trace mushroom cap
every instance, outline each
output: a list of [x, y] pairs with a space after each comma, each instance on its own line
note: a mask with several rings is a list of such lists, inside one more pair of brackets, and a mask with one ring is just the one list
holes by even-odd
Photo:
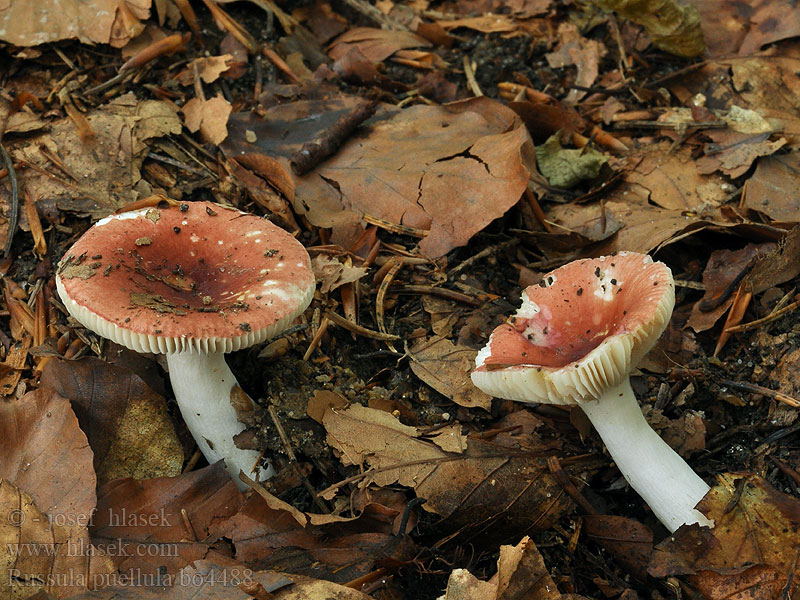
[[647, 255], [630, 252], [621, 252], [614, 255], [574, 261], [545, 275], [541, 282], [524, 290], [521, 308], [508, 321], [494, 330], [488, 343], [478, 354], [472, 380], [479, 389], [497, 397], [524, 402], [559, 404], [575, 404], [601, 396], [605, 390], [622, 383], [645, 354], [653, 347], [669, 321], [674, 304], [674, 284], [670, 269], [662, 262], [655, 262]]
[[230, 352], [264, 341], [283, 331], [310, 303], [316, 285], [307, 251], [294, 237], [265, 219], [208, 202], [191, 202], [168, 208], [147, 208], [109, 216], [97, 222], [69, 250], [59, 264], [55, 281], [60, 297], [71, 315], [86, 327], [111, 340], [139, 352]]

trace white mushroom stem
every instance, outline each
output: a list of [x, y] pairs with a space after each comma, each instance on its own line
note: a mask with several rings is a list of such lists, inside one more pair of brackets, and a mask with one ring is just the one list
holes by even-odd
[[246, 484], [239, 479], [239, 471], [243, 472], [249, 477], [264, 481], [275, 473], [272, 467], [263, 470], [257, 466], [260, 456], [259, 452], [237, 448], [232, 438], [246, 428], [239, 420], [231, 401], [231, 391], [237, 380], [229, 368], [222, 353], [205, 353], [182, 352], [166, 354], [174, 394], [184, 420], [198, 446], [210, 465], [223, 459], [229, 472], [241, 490], [247, 489]]
[[658, 519], [672, 532], [684, 524], [698, 523], [712, 528], [715, 524], [694, 508], [710, 488], [668, 444], [648, 425], [626, 377], [623, 383], [606, 391], [599, 399], [581, 402], [580, 405], [600, 435], [616, 465], [633, 489], [644, 499]]

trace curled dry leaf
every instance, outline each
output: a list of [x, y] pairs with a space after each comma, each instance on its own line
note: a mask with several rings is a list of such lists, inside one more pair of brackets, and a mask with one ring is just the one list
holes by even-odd
[[[545, 55], [550, 67], [555, 68], [561, 68], [574, 65], [578, 69], [574, 84], [585, 87], [590, 87], [594, 84], [599, 72], [599, 61], [606, 53], [605, 47], [599, 42], [585, 38], [579, 32], [577, 26], [571, 23], [563, 23], [558, 27], [559, 45], [554, 51]], [[585, 96], [587, 92], [575, 89], [571, 89], [564, 100], [565, 104], [572, 105]]]
[[296, 511], [287, 511], [275, 497], [267, 503], [261, 495], [256, 494], [248, 497], [241, 509], [232, 518], [218, 521], [211, 531], [212, 539], [227, 538], [235, 547], [237, 560], [246, 564], [253, 564], [322, 577], [339, 582], [346, 582], [368, 573], [378, 559], [407, 560], [414, 554], [406, 557], [408, 541], [402, 536], [393, 536], [393, 524], [398, 512], [382, 506], [366, 505], [358, 518], [344, 519], [329, 515], [310, 515], [303, 512], [301, 520], [308, 519], [306, 526], [300, 525]]
[[98, 491], [97, 511], [93, 519], [92, 540], [102, 546], [113, 546], [116, 550], [114, 557], [118, 573], [122, 576], [134, 569], [143, 577], [173, 576], [182, 568], [194, 561], [204, 558], [212, 558], [219, 563], [228, 564], [231, 560], [215, 552], [212, 547], [217, 538], [211, 534], [211, 526], [232, 516], [242, 504], [242, 496], [227, 472], [223, 462], [172, 478], [159, 478], [140, 481], [128, 478], [111, 481], [101, 486]]
[[734, 597], [744, 589], [751, 598], [800, 598], [800, 500], [776, 490], [758, 475], [728, 473], [719, 476], [717, 483], [696, 507], [716, 523], [714, 529], [683, 526], [669, 538], [657, 546], [649, 567], [650, 576], [661, 578], [672, 575], [684, 575], [709, 600], [721, 600]]
[[435, 336], [426, 340], [418, 340], [409, 351], [411, 369], [417, 377], [443, 395], [460, 406], [482, 408], [488, 411], [491, 407], [492, 397], [475, 387], [470, 378], [470, 373], [475, 364], [476, 350], [463, 346], [456, 345], [444, 338]]
[[345, 284], [354, 282], [366, 275], [367, 269], [360, 267], [354, 267], [351, 260], [347, 258], [344, 263], [336, 258], [324, 254], [320, 254], [312, 259], [312, 268], [317, 282], [321, 284], [319, 289], [323, 293], [327, 293]]
[[67, 399], [49, 390], [39, 389], [19, 399], [0, 403], [0, 501], [0, 540], [8, 566], [0, 570], [0, 595], [4, 598], [25, 598], [40, 588], [62, 597], [93, 587], [113, 570], [113, 565], [100, 549], [92, 546], [87, 532], [95, 509], [95, 476], [92, 467], [92, 453]]
[[336, 60], [347, 54], [352, 48], [356, 48], [368, 59], [374, 63], [380, 62], [401, 49], [433, 46], [428, 40], [409, 31], [395, 30], [386, 30], [363, 27], [357, 27], [346, 32], [334, 40], [328, 53], [331, 59]]
[[138, 21], [149, 18], [151, 0], [8, 0], [0, 5], [0, 40], [19, 46], [33, 46], [68, 39], [78, 39], [84, 43], [100, 43], [122, 48], [145, 27]]
[[[544, 454], [554, 450], [534, 437], [527, 438], [526, 451], [477, 440], [468, 440], [465, 452], [448, 452], [432, 441], [425, 440], [416, 428], [405, 425], [389, 413], [355, 404], [344, 410], [327, 410], [323, 419], [329, 444], [340, 452], [343, 464], [369, 467], [360, 483], [361, 488], [373, 483], [382, 487], [398, 483], [414, 488], [419, 497], [426, 498], [425, 509], [442, 517], [440, 526], [454, 533], [466, 535], [480, 531], [486, 543], [501, 541], [520, 532], [535, 531], [545, 528], [571, 507], [571, 501], [544, 466]], [[325, 496], [331, 498], [337, 489], [334, 485]], [[503, 504], [498, 510], [498, 500]]]
[[457, 569], [450, 575], [445, 594], [438, 600], [525, 600], [534, 598], [538, 600], [579, 600], [584, 597], [572, 594], [561, 594], [547, 570], [542, 557], [532, 540], [526, 536], [515, 546], [500, 546], [500, 555], [497, 562], [497, 573], [487, 582], [480, 581], [464, 569]]
[[228, 135], [227, 122], [232, 109], [230, 104], [223, 97], [215, 97], [207, 100], [196, 98], [189, 100], [184, 106], [182, 110], [184, 114], [186, 127], [192, 132], [199, 131], [205, 141], [218, 146]]
[[143, 380], [125, 368], [114, 366], [96, 358], [86, 358], [80, 361], [48, 361], [40, 379], [40, 387], [50, 389], [71, 400], [80, 424], [86, 433], [94, 455], [94, 465], [101, 482], [128, 476], [139, 479], [180, 474], [183, 463], [183, 451], [167, 411], [166, 401], [147, 386]]
[[218, 79], [222, 73], [226, 72], [229, 68], [229, 63], [234, 59], [230, 53], [219, 56], [203, 57], [195, 59], [189, 62], [186, 68], [178, 74], [176, 78], [181, 85], [186, 86], [192, 85], [194, 81], [194, 74], [196, 70], [198, 76], [204, 83], [212, 83]]

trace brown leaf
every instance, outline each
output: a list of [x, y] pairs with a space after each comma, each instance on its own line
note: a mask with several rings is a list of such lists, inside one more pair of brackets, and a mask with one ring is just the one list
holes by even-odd
[[96, 479], [91, 465], [92, 454], [67, 399], [47, 390], [38, 389], [19, 399], [0, 403], [0, 454], [5, 458], [0, 463], [0, 509], [3, 515], [3, 524], [0, 542], [7, 556], [16, 555], [10, 569], [0, 569], [0, 593], [3, 597], [22, 598], [39, 589], [45, 589], [61, 597], [92, 587], [95, 575], [101, 578], [113, 570], [113, 566], [104, 553], [90, 544], [87, 528], [91, 522], [96, 502], [95, 489]]
[[352, 48], [356, 48], [368, 59], [374, 63], [381, 62], [399, 50], [409, 48], [428, 47], [432, 45], [429, 41], [409, 31], [395, 30], [385, 30], [363, 27], [357, 27], [346, 32], [334, 40], [328, 53], [331, 59], [336, 60], [347, 54]]
[[464, 569], [458, 569], [451, 573], [443, 600], [527, 600], [531, 599], [542, 600], [580, 600], [582, 596], [561, 594], [548, 572], [541, 555], [531, 539], [526, 536], [515, 546], [501, 546], [497, 566], [497, 573], [487, 583], [478, 580]]
[[[50, 176], [33, 169], [25, 169], [19, 179], [30, 191], [40, 205], [49, 201], [55, 203], [60, 209], [88, 214], [96, 218], [104, 217], [121, 206], [137, 199], [134, 188], [141, 180], [139, 168], [148, 150], [145, 140], [181, 132], [181, 125], [177, 114], [168, 103], [152, 100], [140, 101], [132, 93], [121, 96], [85, 115], [95, 133], [94, 141], [89, 145], [82, 143], [75, 123], [68, 118], [55, 122], [48, 133], [30, 138], [10, 153], [16, 158], [43, 167], [51, 162], [48, 154], [58, 156], [69, 173]], [[93, 157], [87, 161], [87, 153]]]
[[703, 33], [711, 56], [718, 56], [737, 54], [744, 56], [756, 52], [764, 45], [800, 35], [800, 17], [793, 11], [794, 5], [787, 0], [755, 0], [745, 6], [718, 0], [695, 3], [700, 14]]
[[182, 111], [185, 117], [185, 126], [192, 132], [199, 132], [207, 142], [218, 146], [228, 135], [227, 122], [232, 109], [230, 104], [223, 98], [218, 96], [207, 100], [202, 100], [198, 98], [193, 98], [184, 105]]
[[620, 562], [631, 575], [643, 583], [647, 580], [647, 570], [653, 550], [653, 533], [649, 528], [635, 520], [620, 516], [606, 515], [590, 515], [583, 515], [583, 529], [589, 538], [600, 545]]
[[766, 215], [774, 221], [796, 222], [800, 213], [800, 199], [796, 192], [800, 184], [800, 153], [795, 152], [778, 156], [767, 157], [759, 160], [754, 173], [745, 183], [742, 193], [742, 202], [746, 207]]
[[[420, 243], [421, 250], [430, 256], [438, 257], [457, 246], [466, 244], [471, 237], [517, 202], [525, 187], [535, 163], [530, 138], [514, 113], [499, 103], [487, 98], [477, 98], [440, 107], [419, 105], [403, 110], [385, 106], [341, 147], [337, 153], [308, 174], [296, 179], [294, 208], [318, 227], [334, 227], [334, 238], [366, 214], [395, 224], [429, 232]], [[300, 101], [271, 108], [262, 122], [250, 116], [235, 117], [231, 128], [232, 136], [223, 149], [231, 156], [254, 151], [255, 143], [262, 153], [285, 161], [305, 143], [318, 138], [359, 101], [351, 98], [340, 97], [327, 101]]]
[[[590, 87], [594, 84], [599, 72], [599, 62], [606, 52], [605, 47], [599, 42], [585, 38], [580, 34], [576, 25], [569, 23], [563, 23], [558, 27], [559, 45], [555, 50], [545, 55], [550, 68], [561, 68], [574, 65], [577, 67], [577, 74], [574, 84], [585, 87]], [[588, 93], [581, 90], [571, 89], [564, 100], [567, 105], [573, 105]]]
[[650, 575], [658, 578], [674, 575], [691, 575], [690, 580], [706, 597], [712, 600], [732, 598], [734, 593], [746, 590], [749, 598], [777, 598], [782, 590], [787, 598], [800, 598], [800, 500], [777, 491], [757, 475], [728, 473], [718, 476], [718, 482], [698, 505], [698, 509], [715, 522], [713, 529], [696, 526], [684, 526], [656, 547], [649, 569]]
[[749, 169], [757, 158], [771, 155], [784, 146], [787, 142], [783, 137], [773, 141], [769, 141], [770, 133], [748, 134], [727, 130], [713, 130], [704, 133], [713, 141], [705, 147], [706, 155], [697, 160], [697, 169], [699, 174], [707, 174], [718, 170], [732, 178], [740, 177]]
[[338, 153], [307, 175], [297, 180], [295, 208], [318, 226], [330, 227], [342, 218], [343, 209], [365, 213], [392, 223], [429, 232], [420, 243], [420, 249], [429, 256], [438, 257], [455, 247], [466, 244], [472, 236], [515, 204], [524, 190], [534, 163], [530, 138], [512, 111], [491, 99], [479, 98], [442, 107], [418, 105], [401, 111], [387, 108], [384, 115], [376, 115], [369, 130], [348, 140]]
[[183, 567], [195, 560], [212, 556], [217, 561], [228, 559], [212, 550], [212, 545], [217, 539], [211, 531], [211, 527], [233, 515], [242, 504], [242, 496], [221, 461], [214, 465], [173, 478], [159, 478], [140, 481], [128, 478], [110, 481], [98, 489], [97, 511], [93, 520], [92, 539], [96, 544], [115, 548], [114, 559], [119, 573], [124, 574], [135, 568], [141, 576], [174, 575]]
[[40, 379], [41, 388], [48, 388], [71, 400], [82, 429], [86, 431], [94, 456], [94, 464], [101, 482], [128, 476], [140, 479], [163, 476], [174, 476], [180, 474], [183, 463], [183, 451], [170, 418], [164, 398], [152, 391], [144, 381], [127, 369], [109, 364], [97, 358], [87, 358], [77, 361], [49, 360]]
[[[123, 46], [131, 39], [131, 27], [143, 20], [149, 17], [150, 0], [39, 0], [35, 2], [26, 0], [8, 0], [0, 10], [0, 40], [19, 46], [33, 46], [65, 39], [78, 39], [82, 41], [113, 45], [117, 47]], [[123, 21], [127, 21], [127, 27], [122, 25]]]
[[404, 538], [391, 535], [395, 514], [386, 515], [383, 511], [374, 511], [368, 505], [359, 517], [347, 520], [328, 518], [329, 524], [314, 525], [314, 521], [326, 522], [325, 515], [308, 515], [310, 523], [303, 527], [289, 511], [269, 507], [259, 495], [251, 495], [236, 515], [223, 521], [219, 521], [213, 529], [212, 536], [216, 538], [223, 536], [234, 543], [237, 559], [247, 564], [256, 564], [295, 573], [314, 574], [342, 583], [368, 573], [377, 558], [395, 555], [398, 559], [404, 551]]
[[345, 284], [357, 281], [367, 273], [367, 269], [360, 267], [356, 267], [352, 266], [352, 261], [348, 258], [344, 263], [333, 257], [324, 254], [320, 254], [312, 259], [311, 264], [317, 282], [321, 284], [319, 289], [323, 293], [327, 293]]
[[488, 411], [491, 407], [492, 397], [475, 387], [470, 378], [470, 373], [473, 367], [477, 351], [467, 347], [455, 345], [445, 338], [435, 336], [431, 338], [419, 340], [408, 350], [411, 361], [410, 366], [416, 376], [452, 401], [461, 406], [482, 408]]
[[212, 83], [218, 79], [222, 73], [226, 72], [229, 68], [229, 64], [233, 59], [232, 54], [225, 54], [220, 56], [202, 57], [190, 61], [185, 69], [179, 73], [176, 77], [180, 84], [184, 86], [192, 85], [194, 81], [194, 73], [196, 68], [199, 79], [206, 83]]
[[628, 183], [645, 189], [651, 202], [663, 208], [671, 210], [692, 211], [701, 210], [709, 206], [719, 206], [727, 197], [724, 178], [714, 175], [703, 175], [698, 172], [696, 163], [691, 157], [688, 147], [677, 153], [666, 152], [661, 148], [657, 147], [643, 155], [641, 161], [625, 178]]
[[389, 413], [352, 404], [347, 410], [327, 410], [323, 420], [328, 436], [328, 443], [339, 451], [344, 464], [370, 467], [359, 484], [363, 487], [373, 482], [379, 486], [388, 486], [397, 483], [414, 488], [418, 496], [427, 499], [424, 509], [442, 516], [441, 527], [464, 536], [481, 534], [486, 543], [502, 541], [508, 536], [517, 536], [520, 532], [545, 528], [571, 506], [571, 501], [545, 468], [541, 454], [553, 451], [540, 440], [530, 439], [533, 450], [523, 452], [474, 439], [468, 441], [466, 452], [460, 454], [448, 453], [435, 444], [421, 438], [417, 429], [404, 425]]

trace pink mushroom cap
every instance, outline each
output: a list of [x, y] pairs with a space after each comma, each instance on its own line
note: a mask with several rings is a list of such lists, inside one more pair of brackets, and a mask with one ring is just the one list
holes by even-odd
[[189, 202], [178, 207], [142, 209], [110, 216], [97, 222], [72, 247], [59, 264], [55, 283], [66, 308], [80, 323], [103, 336], [136, 351], [162, 353], [186, 351], [201, 352], [230, 352], [261, 342], [283, 331], [309, 304], [316, 284], [306, 250], [293, 236], [263, 218], [209, 202]]
[[647, 255], [630, 252], [621, 252], [614, 255], [574, 261], [545, 275], [541, 282], [523, 290], [521, 308], [507, 322], [494, 330], [488, 343], [478, 354], [471, 380], [482, 390], [497, 397], [525, 402], [573, 404], [602, 395], [603, 391], [620, 384], [655, 343], [667, 324], [674, 306], [674, 284], [670, 269], [662, 262], [655, 262]]

